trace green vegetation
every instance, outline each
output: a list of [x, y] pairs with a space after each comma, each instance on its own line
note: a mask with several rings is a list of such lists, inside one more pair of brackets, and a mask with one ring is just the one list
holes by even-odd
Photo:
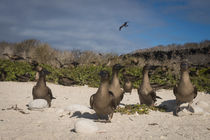
[[118, 112], [122, 114], [127, 114], [129, 115], [137, 113], [140, 114], [148, 114], [150, 110], [156, 111], [165, 112], [165, 109], [161, 108], [162, 107], [148, 106], [144, 104], [140, 105], [141, 104], [135, 104], [133, 105], [125, 105], [125, 107], [116, 107], [118, 108], [114, 111], [117, 112]]
[[27, 73], [32, 76], [30, 76], [30, 81], [33, 81], [35, 78], [35, 71], [32, 71], [32, 66], [25, 62], [15, 62], [8, 60], [1, 60], [0, 58], [0, 76], [4, 70], [6, 73], [6, 77], [5, 81], [17, 81], [17, 76], [23, 75]]
[[[198, 75], [194, 76], [191, 77], [191, 79], [194, 85], [196, 85], [197, 89], [200, 91], [205, 91], [210, 92], [210, 67], [206, 68], [201, 68], [197, 70]], [[192, 72], [194, 70], [195, 72], [195, 68], [192, 68]]]
[[[49, 65], [43, 64], [40, 65], [52, 73], [48, 75], [46, 79], [49, 82], [56, 83], [57, 85], [59, 77], [68, 77], [72, 79], [78, 83], [80, 85], [87, 85], [93, 87], [98, 87], [100, 82], [100, 78], [99, 78], [98, 74], [101, 70], [105, 70], [109, 71], [111, 76], [111, 67], [106, 66], [104, 67], [100, 65], [99, 66], [89, 65], [80, 65], [76, 67], [68, 68], [56, 68]], [[7, 81], [19, 81], [17, 77], [27, 73], [29, 76], [29, 81], [34, 81], [35, 79], [35, 72], [30, 64], [26, 62], [19, 62], [7, 60], [4, 60], [0, 59], [0, 76], [1, 78], [4, 73], [6, 73], [5, 79], [2, 80]], [[191, 78], [192, 81], [199, 91], [205, 91], [209, 92], [210, 90], [210, 67], [207, 68], [204, 67], [196, 69], [191, 67], [190, 71], [194, 72], [198, 75], [192, 75]], [[153, 70], [150, 79], [151, 83], [155, 83], [160, 85], [165, 84], [169, 85], [169, 87], [173, 87], [177, 82], [179, 76], [174, 76], [174, 74], [169, 70], [171, 69], [163, 71], [161, 68], [157, 68], [154, 72]], [[142, 68], [140, 67], [135, 66], [131, 67], [126, 67], [125, 72], [127, 74], [129, 74], [135, 77], [136, 77], [133, 84], [134, 88], [138, 88], [141, 82], [142, 72]], [[120, 79], [123, 83], [123, 77], [121, 72], [120, 75]]]

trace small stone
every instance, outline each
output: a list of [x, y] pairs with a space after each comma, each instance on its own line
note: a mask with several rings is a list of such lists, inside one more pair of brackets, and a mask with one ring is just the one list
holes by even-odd
[[204, 112], [205, 111], [201, 108], [197, 106], [195, 106], [194, 108], [193, 106], [194, 112], [194, 113], [199, 114], [203, 114]]
[[97, 127], [96, 123], [90, 120], [88, 120], [82, 119], [84, 120], [80, 120], [75, 123], [74, 128], [74, 129], [76, 133], [80, 133], [89, 134], [94, 133], [98, 131], [98, 127]]
[[199, 101], [196, 103], [196, 107], [197, 106], [204, 108], [207, 108], [209, 106], [208, 103], [207, 103], [203, 101]]
[[46, 100], [42, 99], [36, 99], [32, 101], [28, 104], [28, 109], [30, 110], [39, 109], [48, 108], [49, 106]]

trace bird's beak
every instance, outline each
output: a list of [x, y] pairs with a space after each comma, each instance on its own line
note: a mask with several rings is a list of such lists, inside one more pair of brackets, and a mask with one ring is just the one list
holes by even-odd
[[159, 66], [151, 66], [150, 69], [153, 70], [157, 69]]
[[43, 69], [43, 72], [47, 75], [51, 74], [51, 72], [45, 69]]

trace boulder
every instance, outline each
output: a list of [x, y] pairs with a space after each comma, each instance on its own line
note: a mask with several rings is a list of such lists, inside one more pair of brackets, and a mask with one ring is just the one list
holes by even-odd
[[32, 101], [28, 104], [28, 109], [30, 110], [39, 109], [48, 108], [49, 106], [46, 100], [44, 99], [36, 99]]
[[94, 122], [91, 120], [81, 119], [83, 120], [79, 120], [75, 123], [74, 128], [75, 132], [78, 133], [89, 134], [94, 133], [98, 131], [98, 127], [95, 122]]

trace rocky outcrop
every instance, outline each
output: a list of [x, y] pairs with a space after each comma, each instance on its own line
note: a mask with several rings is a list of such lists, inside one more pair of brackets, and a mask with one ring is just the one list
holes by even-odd
[[210, 66], [210, 41], [203, 41], [205, 42], [197, 43], [190, 43], [182, 45], [177, 45], [169, 46], [171, 45], [151, 48], [150, 49], [138, 50], [134, 52], [129, 54], [122, 55], [118, 58], [122, 61], [120, 62], [123, 63], [131, 65], [138, 65], [142, 66], [146, 63], [150, 63], [158, 65], [167, 65], [167, 66], [171, 65], [175, 63], [179, 63], [183, 60], [188, 60], [191, 64], [196, 65]]

